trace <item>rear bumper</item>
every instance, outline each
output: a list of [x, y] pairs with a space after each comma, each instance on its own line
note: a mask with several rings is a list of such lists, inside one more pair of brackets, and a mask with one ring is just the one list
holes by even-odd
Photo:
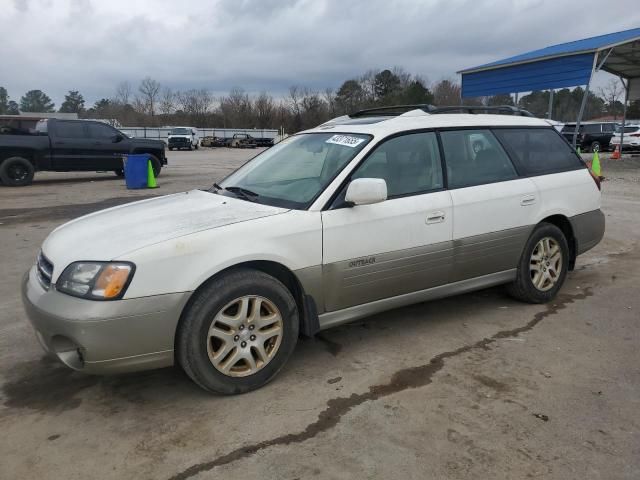
[[101, 302], [77, 298], [58, 292], [52, 287], [46, 291], [37, 280], [34, 267], [24, 276], [22, 288], [22, 299], [28, 317], [43, 348], [71, 368], [88, 373], [115, 373], [165, 367], [173, 364], [174, 336], [180, 315], [191, 293], [179, 293], [132, 299]]
[[572, 226], [574, 235], [576, 240], [576, 254], [579, 255], [589, 250], [597, 245], [603, 238], [605, 230], [605, 218], [602, 211], [600, 209], [574, 216], [569, 219]]

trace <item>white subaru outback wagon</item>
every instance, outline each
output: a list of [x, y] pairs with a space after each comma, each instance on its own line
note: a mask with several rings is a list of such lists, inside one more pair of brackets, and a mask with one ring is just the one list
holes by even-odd
[[41, 345], [72, 369], [92, 373], [133, 371], [179, 364], [195, 382], [207, 390], [227, 394], [246, 392], [264, 385], [278, 373], [292, 352], [299, 337], [379, 312], [419, 302], [505, 283], [513, 296], [527, 302], [541, 303], [553, 300], [579, 255], [596, 245], [605, 234], [599, 184], [573, 149], [548, 122], [527, 116], [428, 112], [421, 109], [372, 111], [341, 117], [288, 138], [260, 154], [209, 190], [196, 190], [141, 201], [93, 213], [60, 226], [49, 235], [23, 283], [23, 302]]

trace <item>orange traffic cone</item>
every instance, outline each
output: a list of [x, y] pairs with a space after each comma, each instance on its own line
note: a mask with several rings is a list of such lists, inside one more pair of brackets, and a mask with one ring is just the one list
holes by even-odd
[[615, 160], [620, 159], [620, 144], [616, 145], [615, 149], [611, 157], [611, 159]]

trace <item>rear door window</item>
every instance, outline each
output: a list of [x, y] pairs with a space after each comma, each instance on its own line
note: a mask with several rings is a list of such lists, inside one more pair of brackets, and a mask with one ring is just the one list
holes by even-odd
[[458, 188], [491, 183], [512, 180], [519, 176], [508, 156], [490, 130], [460, 130], [458, 131], [445, 131], [440, 134], [444, 151], [449, 188]]
[[86, 136], [84, 124], [80, 122], [66, 121], [58, 121], [55, 125], [55, 132], [58, 137], [69, 138], [85, 138]]
[[97, 139], [112, 139], [116, 134], [115, 130], [109, 126], [104, 124], [98, 123], [89, 123], [88, 125], [89, 133], [89, 137]]
[[497, 129], [493, 131], [503, 144], [524, 175], [540, 175], [584, 168], [582, 163], [570, 145], [565, 141], [552, 129]]

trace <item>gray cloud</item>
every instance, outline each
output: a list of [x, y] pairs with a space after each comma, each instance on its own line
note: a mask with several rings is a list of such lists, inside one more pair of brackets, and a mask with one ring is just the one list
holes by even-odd
[[113, 95], [116, 83], [126, 79], [135, 85], [147, 74], [173, 89], [204, 88], [221, 93], [237, 85], [253, 93], [265, 89], [277, 94], [284, 92], [295, 83], [313, 88], [338, 87], [342, 81], [371, 69], [398, 66], [432, 80], [455, 76], [455, 71], [547, 45], [639, 26], [640, 16], [635, 0], [610, 1], [603, 13], [601, 1], [583, 0], [579, 3], [537, 0], [496, 0], [492, 1], [438, 0], [420, 2], [409, 0], [253, 0], [231, 1], [187, 0], [108, 0], [17, 0], [0, 11], [0, 85], [6, 86], [13, 99], [17, 99], [27, 90], [40, 87], [59, 104], [68, 89], [79, 89], [89, 102]]

